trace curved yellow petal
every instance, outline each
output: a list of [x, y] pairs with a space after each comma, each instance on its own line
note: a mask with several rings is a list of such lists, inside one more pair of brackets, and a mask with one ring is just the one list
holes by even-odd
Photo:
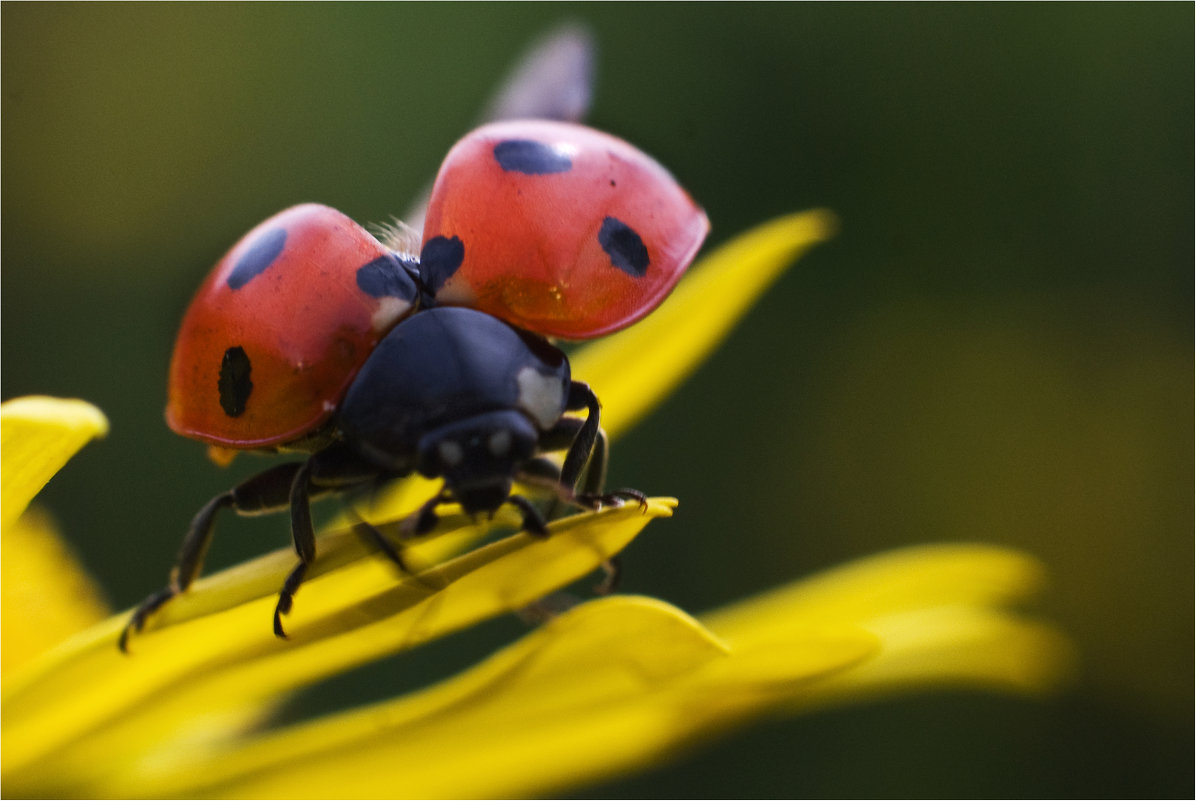
[[[447, 773], [458, 777], [465, 767], [458, 756], [465, 753], [482, 758], [503, 736], [490, 725], [476, 725], [475, 714], [502, 706], [517, 717], [567, 715], [579, 696], [604, 699], [614, 687], [635, 689], [658, 686], [725, 654], [724, 647], [686, 614], [652, 598], [611, 597], [576, 606], [462, 674], [406, 697], [307, 723], [238, 744], [234, 752], [196, 760], [190, 755], [178, 755], [183, 767], [174, 778], [181, 783], [173, 791], [199, 786], [201, 794], [257, 796], [428, 796], [412, 785], [413, 773], [435, 772], [436, 767], [419, 768], [417, 758], [375, 752], [429, 737], [428, 732], [456, 720], [463, 725], [441, 759], [456, 763]], [[340, 767], [345, 760], [367, 750], [378, 763], [406, 766], [394, 774], [370, 769], [352, 781]], [[345, 780], [353, 786], [335, 786]]]
[[0, 403], [0, 531], [15, 521], [41, 489], [84, 444], [96, 437], [103, 437], [108, 431], [108, 421], [97, 408], [83, 401], [37, 396], [28, 396]]
[[834, 216], [823, 209], [787, 215], [753, 228], [700, 259], [665, 302], [636, 325], [579, 349], [571, 358], [574, 377], [590, 384], [603, 404], [602, 425], [612, 438], [619, 436], [667, 396], [707, 357], [762, 293], [807, 249], [833, 236], [836, 225]]
[[1004, 609], [1038, 595], [1045, 582], [1045, 572], [1038, 562], [1020, 551], [984, 544], [940, 544], [912, 547], [867, 558], [772, 591], [703, 616], [701, 621], [734, 647], [768, 648], [789, 628], [800, 630], [810, 622], [854, 624], [875, 634], [881, 646], [875, 659], [834, 677], [800, 700], [802, 704], [859, 697], [917, 687], [963, 685], [1039, 694], [1056, 688], [1069, 677], [1075, 657], [1066, 638], [1051, 626], [1018, 617]]
[[828, 678], [795, 703], [796, 708], [865, 701], [875, 697], [903, 691], [963, 687], [1039, 696], [1059, 689], [1075, 677], [1076, 655], [1071, 642], [1056, 628], [1040, 621], [1030, 620], [999, 610], [963, 606], [935, 608], [874, 619], [867, 626], [885, 645], [876, 658], [851, 671]]
[[1045, 571], [1039, 562], [1025, 553], [994, 545], [974, 543], [945, 543], [913, 546], [861, 559], [745, 600], [703, 616], [704, 623], [723, 636], [745, 639], [808, 619], [865, 622], [874, 617], [944, 605], [1001, 606], [1037, 596], [1045, 584]]
[[226, 751], [199, 757], [181, 753], [171, 771], [180, 784], [166, 787], [165, 792], [239, 797], [340, 796], [369, 797], [504, 797], [536, 795], [647, 762], [700, 736], [744, 718], [801, 682], [845, 667], [875, 649], [870, 635], [846, 629], [812, 634], [786, 654], [787, 666], [762, 681], [757, 659], [732, 651], [686, 614], [654, 598], [618, 597], [589, 602], [566, 612], [515, 644], [459, 676], [408, 697], [316, 721], [240, 743]]
[[[216, 716], [269, 699], [376, 658], [408, 648], [497, 614], [517, 609], [595, 569], [634, 538], [652, 518], [670, 515], [676, 501], [652, 498], [644, 511], [633, 505], [556, 521], [550, 527], [551, 537], [541, 540], [520, 533], [411, 576], [401, 577], [384, 558], [358, 559], [320, 574], [302, 587], [287, 623], [291, 641], [276, 641], [269, 627], [276, 592], [289, 566], [273, 555], [239, 571], [242, 586], [223, 587], [241, 598], [247, 585], [259, 586], [266, 563], [279, 568], [264, 596], [236, 604], [205, 602], [223, 610], [197, 616], [187, 609], [170, 624], [132, 640], [133, 656], [123, 656], [116, 650], [116, 635], [126, 618], [118, 617], [89, 630], [5, 685], [3, 770], [7, 787], [33, 787], [49, 768], [58, 782], [71, 782], [78, 793], [111, 769], [116, 755], [152, 751], [172, 732], [176, 721], [196, 715]], [[229, 579], [219, 575], [197, 585], [191, 594], [200, 596]]]
[[111, 612], [101, 592], [57, 533], [48, 513], [34, 506], [5, 528], [0, 544], [0, 606], [2, 646], [0, 650], [0, 674], [5, 676], [71, 635], [107, 617]]
[[70, 635], [107, 616], [109, 612], [102, 595], [55, 529], [47, 512], [28, 508], [31, 500], [62, 466], [87, 442], [106, 433], [109, 425], [101, 412], [86, 402], [45, 397], [24, 397], [0, 403], [0, 593], [2, 636], [0, 672], [6, 676]]

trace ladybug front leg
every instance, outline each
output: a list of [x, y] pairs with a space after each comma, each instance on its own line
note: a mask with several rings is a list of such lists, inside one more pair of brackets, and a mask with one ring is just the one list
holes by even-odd
[[[634, 500], [642, 506], [646, 506], [646, 496], [638, 490], [623, 488], [610, 492], [603, 492], [609, 451], [607, 436], [600, 426], [600, 405], [596, 396], [586, 384], [574, 380], [571, 384], [567, 407], [570, 412], [586, 408], [589, 414], [584, 420], [568, 417], [563, 418], [551, 429], [542, 435], [539, 443], [541, 450], [552, 451], [567, 448], [563, 465], [555, 478], [559, 494], [571, 503], [590, 508], [613, 504], [621, 500]], [[544, 477], [543, 467], [529, 462], [523, 469], [530, 477]]]
[[257, 515], [282, 510], [290, 504], [291, 487], [303, 463], [287, 463], [272, 468], [254, 476], [230, 490], [215, 497], [202, 507], [192, 520], [166, 587], [145, 599], [137, 608], [121, 633], [118, 644], [122, 651], [127, 652], [128, 639], [131, 632], [142, 630], [148, 617], [175, 596], [186, 591], [200, 572], [213, 535], [215, 517], [220, 510], [229, 508], [241, 515]]
[[560, 476], [561, 483], [573, 489], [592, 453], [600, 431], [600, 402], [590, 387], [583, 382], [571, 381], [566, 406], [566, 411], [579, 411], [586, 408], [588, 415], [576, 432], [566, 454]]

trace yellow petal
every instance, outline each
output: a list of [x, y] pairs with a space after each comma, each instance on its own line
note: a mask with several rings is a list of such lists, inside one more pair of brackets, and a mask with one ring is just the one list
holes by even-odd
[[[241, 585], [222, 589], [242, 598], [246, 585], [259, 585], [264, 564], [277, 566], [266, 596], [234, 605], [204, 602], [223, 611], [198, 616], [186, 609], [173, 623], [132, 640], [133, 656], [119, 655], [114, 638], [126, 619], [120, 616], [96, 627], [26, 670], [22, 680], [5, 683], [3, 766], [6, 786], [31, 788], [49, 769], [58, 781], [81, 791], [120, 761], [118, 755], [154, 749], [180, 721], [198, 713], [215, 716], [274, 697], [384, 655], [397, 652], [503, 612], [519, 608], [589, 572], [627, 544], [652, 518], [669, 515], [676, 501], [653, 498], [644, 512], [634, 505], [561, 520], [550, 525], [552, 536], [544, 541], [521, 534], [495, 542], [412, 577], [401, 578], [384, 558], [359, 559], [320, 574], [302, 587], [287, 623], [291, 641], [276, 641], [269, 626], [277, 589], [289, 567], [272, 555], [238, 571]], [[190, 594], [199, 596], [228, 579], [219, 575], [198, 584]], [[165, 608], [186, 606], [186, 596]]]
[[59, 469], [85, 444], [93, 438], [104, 436], [108, 430], [108, 421], [98, 409], [84, 401], [32, 396], [10, 400], [0, 404], [0, 531], [8, 527], [24, 510], [32, 499]]
[[0, 540], [0, 613], [2, 617], [2, 647], [0, 651], [0, 674], [6, 675], [73, 634], [107, 617], [110, 611], [100, 591], [59, 536], [49, 515], [35, 505], [6, 527]]
[[768, 648], [789, 628], [803, 629], [810, 622], [855, 624], [875, 634], [881, 646], [876, 658], [832, 678], [799, 703], [812, 704], [920, 687], [962, 685], [1036, 694], [1054, 689], [1069, 678], [1074, 658], [1069, 642], [1054, 627], [1020, 618], [1002, 609], [1029, 599], [1042, 591], [1045, 573], [1037, 560], [1015, 550], [982, 544], [941, 544], [907, 548], [855, 562], [703, 616], [702, 621], [735, 648]]
[[[411, 696], [305, 724], [243, 743], [201, 759], [182, 753], [175, 777], [182, 783], [164, 788], [167, 794], [198, 790], [201, 795], [248, 797], [333, 796], [376, 797], [503, 797], [536, 795], [647, 762], [703, 733], [728, 725], [773, 700], [761, 687], [777, 687], [778, 673], [762, 686], [748, 664], [688, 616], [665, 603], [647, 598], [619, 597], [590, 602], [572, 610], [460, 676]], [[784, 673], [786, 687], [854, 662], [874, 644], [867, 634], [841, 630], [812, 637], [790, 654]]]
[[1039, 594], [1045, 582], [1045, 573], [1039, 562], [1022, 552], [987, 544], [952, 543], [914, 546], [862, 559], [724, 608], [703, 616], [703, 622], [721, 635], [743, 641], [808, 619], [865, 622], [877, 616], [944, 605], [1004, 606]]
[[0, 554], [2, 598], [2, 666], [0, 672], [6, 675], [65, 638], [109, 614], [102, 595], [57, 533], [46, 512], [27, 508], [32, 499], [69, 458], [93, 437], [105, 435], [109, 425], [100, 411], [86, 402], [42, 397], [24, 397], [0, 404]]
[[935, 608], [874, 619], [867, 626], [885, 645], [877, 657], [856, 669], [829, 678], [795, 701], [800, 709], [850, 701], [856, 703], [903, 691], [961, 687], [1037, 696], [1056, 691], [1075, 677], [1076, 656], [1072, 644], [1055, 627], [997, 610], [964, 606]]
[[574, 377], [590, 384], [603, 404], [602, 425], [612, 438], [620, 435], [660, 402], [702, 362], [757, 299], [793, 261], [812, 246], [831, 237], [836, 223], [830, 212], [815, 210], [785, 216], [761, 225], [727, 243], [699, 260], [669, 298], [657, 309], [634, 326], [581, 348], [571, 359]]

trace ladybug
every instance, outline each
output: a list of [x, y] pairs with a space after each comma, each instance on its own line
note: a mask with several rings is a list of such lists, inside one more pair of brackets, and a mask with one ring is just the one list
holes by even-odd
[[[373, 349], [332, 417], [336, 438], [303, 461], [278, 465], [213, 498], [194, 518], [168, 586], [143, 601], [120, 636], [120, 648], [126, 650], [130, 631], [140, 630], [151, 613], [189, 586], [197, 575], [212, 535], [215, 515], [225, 507], [246, 515], [290, 509], [294, 545], [301, 559], [282, 586], [274, 617], [275, 635], [285, 637], [282, 619], [315, 556], [316, 544], [310, 509], [310, 499], [330, 493], [372, 488], [385, 481], [415, 473], [444, 479], [444, 487], [415, 514], [415, 533], [429, 532], [437, 523], [436, 506], [455, 500], [469, 514], [491, 513], [507, 502], [521, 510], [523, 528], [535, 535], [547, 535], [545, 519], [529, 500], [511, 492], [513, 480], [555, 487], [563, 499], [592, 509], [624, 499], [646, 500], [637, 490], [598, 493], [605, 466], [605, 435], [601, 432], [599, 402], [588, 386], [572, 379], [566, 355], [541, 337], [513, 327], [489, 315], [471, 309], [444, 307], [425, 310], [398, 323]], [[400, 557], [380, 533], [366, 525], [366, 529], [383, 551], [402, 566]], [[567, 450], [562, 467], [542, 456], [543, 452]], [[586, 419], [565, 416], [565, 411], [588, 411]], [[574, 490], [588, 462], [582, 493]]]
[[491, 314], [519, 327], [566, 340], [585, 340], [618, 331], [645, 316], [665, 299], [694, 257], [709, 230], [708, 218], [663, 166], [624, 140], [577, 124], [546, 120], [520, 120], [484, 125], [465, 136], [450, 150], [435, 180], [428, 205], [420, 264], [421, 279], [438, 304], [468, 306]]
[[[171, 362], [166, 421], [174, 431], [219, 449], [300, 452], [308, 457], [269, 469], [209, 501], [193, 519], [168, 586], [141, 602], [119, 638], [121, 650], [155, 610], [188, 587], [199, 574], [220, 509], [248, 515], [290, 509], [293, 542], [300, 559], [281, 589], [273, 620], [276, 636], [316, 552], [309, 502], [319, 496], [369, 488], [412, 473], [443, 479], [443, 486], [413, 517], [417, 534], [433, 529], [439, 505], [456, 501], [469, 515], [492, 513], [508, 502], [520, 510], [525, 531], [547, 534], [545, 518], [529, 500], [511, 492], [514, 480], [551, 487], [561, 499], [587, 509], [645, 496], [636, 490], [601, 493], [606, 451], [598, 400], [588, 386], [571, 378], [567, 357], [545, 337], [588, 339], [627, 326], [659, 305], [687, 267], [709, 229], [705, 215], [659, 164], [621, 140], [577, 124], [524, 121], [483, 126], [453, 147], [432, 189], [419, 261], [394, 238], [383, 243], [337, 210], [312, 203], [285, 210], [253, 229], [216, 265], [185, 313]], [[400, 556], [379, 532], [361, 524], [383, 552], [401, 565]], [[565, 451], [561, 467], [543, 454]]]

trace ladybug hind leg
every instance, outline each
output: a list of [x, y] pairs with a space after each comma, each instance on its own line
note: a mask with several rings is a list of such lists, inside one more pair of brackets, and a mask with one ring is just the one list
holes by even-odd
[[192, 520], [166, 587], [146, 598], [135, 610], [120, 636], [118, 645], [126, 654], [130, 633], [142, 631], [148, 617], [174, 597], [186, 591], [201, 572], [204, 559], [211, 543], [216, 515], [223, 509], [230, 509], [243, 516], [259, 515], [284, 510], [290, 503], [290, 492], [295, 478], [304, 463], [281, 464], [254, 476], [230, 490], [215, 497], [202, 507]]

